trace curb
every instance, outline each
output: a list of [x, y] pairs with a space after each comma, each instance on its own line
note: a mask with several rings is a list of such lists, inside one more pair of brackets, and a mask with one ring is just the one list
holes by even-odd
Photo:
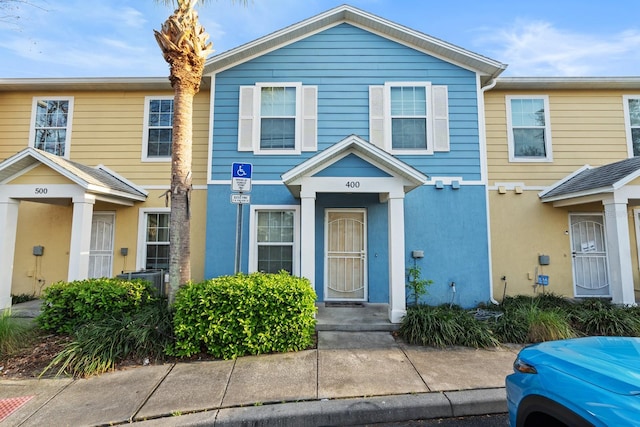
[[444, 392], [439, 392], [359, 398], [297, 402], [257, 406], [219, 409], [174, 417], [169, 417], [135, 423], [141, 426], [194, 426], [203, 427], [207, 426], [224, 427], [233, 426], [262, 427], [335, 426], [358, 425], [389, 422], [398, 422], [414, 420], [492, 414], [507, 412], [505, 388], [494, 388]]

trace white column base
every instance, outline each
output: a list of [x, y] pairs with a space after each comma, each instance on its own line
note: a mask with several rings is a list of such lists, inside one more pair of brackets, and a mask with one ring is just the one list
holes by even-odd
[[73, 198], [73, 217], [69, 258], [68, 281], [83, 280], [88, 278], [90, 249], [93, 208], [96, 199], [86, 194], [85, 197]]
[[632, 262], [630, 250], [629, 228], [627, 212], [627, 203], [620, 203], [604, 201], [605, 215], [606, 237], [609, 268], [609, 279], [611, 290], [612, 302], [616, 304], [635, 305], [635, 297], [632, 268]]
[[11, 308], [11, 293], [12, 279], [18, 217], [19, 201], [9, 199], [4, 201], [0, 201], [0, 309]]
[[405, 243], [404, 216], [404, 192], [397, 194], [389, 194], [388, 202], [388, 225], [389, 255], [389, 320], [393, 323], [400, 323], [406, 312], [406, 290]]

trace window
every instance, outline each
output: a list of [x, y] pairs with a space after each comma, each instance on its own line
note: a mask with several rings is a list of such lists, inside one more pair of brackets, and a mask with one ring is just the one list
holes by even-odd
[[370, 142], [387, 151], [396, 154], [432, 154], [436, 152], [446, 152], [450, 150], [449, 131], [448, 87], [440, 85], [433, 85], [429, 82], [395, 82], [387, 83], [383, 86], [371, 86], [369, 96]]
[[418, 87], [400, 86], [400, 87], [390, 87], [392, 142], [392, 150], [405, 149], [427, 149], [427, 116], [426, 87]]
[[640, 156], [640, 96], [625, 96], [625, 118], [627, 126], [627, 137], [629, 149], [629, 157]]
[[509, 161], [535, 162], [540, 161], [552, 161], [548, 100], [547, 96], [534, 96], [532, 97], [507, 97], [507, 114], [509, 149]]
[[142, 209], [140, 213], [139, 228], [141, 234], [138, 239], [139, 243], [138, 258], [138, 269], [159, 269], [168, 270], [169, 266], [169, 253], [170, 237], [169, 228], [170, 212], [168, 208], [161, 208], [159, 209]]
[[240, 86], [239, 105], [238, 151], [252, 151], [257, 154], [298, 154], [302, 151], [317, 151], [317, 86], [304, 86], [299, 83], [259, 83], [254, 86]]
[[34, 98], [33, 103], [32, 122], [30, 140], [30, 146], [63, 157], [69, 157], [69, 147], [71, 132], [71, 122], [73, 107], [73, 97], [67, 97], [65, 98]]
[[171, 156], [173, 119], [173, 110], [174, 106], [173, 97], [168, 96], [164, 97], [145, 97], [145, 121], [143, 141], [143, 160], [150, 161], [169, 161]]
[[298, 226], [298, 207], [278, 207], [252, 206], [251, 216], [252, 232], [251, 240], [252, 246], [250, 253], [250, 267], [251, 271], [274, 273], [285, 270], [292, 274], [297, 274], [298, 267], [297, 242], [299, 233]]
[[286, 149], [295, 149], [296, 94], [296, 87], [261, 87], [260, 104], [260, 150]]

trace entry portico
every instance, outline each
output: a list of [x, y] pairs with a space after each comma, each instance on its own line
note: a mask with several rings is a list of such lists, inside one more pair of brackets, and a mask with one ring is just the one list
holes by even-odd
[[[629, 232], [629, 206], [640, 206], [640, 157], [635, 157], [595, 168], [587, 165], [550, 187], [539, 195], [542, 202], [552, 203], [554, 207], [563, 208], [599, 203], [603, 205], [604, 217], [599, 222], [604, 231], [604, 238], [601, 244], [595, 231], [580, 231], [571, 220], [572, 253], [574, 260], [574, 285], [576, 296], [594, 289], [602, 289], [602, 296], [610, 296], [615, 304], [636, 305], [634, 288], [631, 243]], [[599, 264], [594, 258], [603, 251], [604, 274], [593, 273], [594, 266]], [[579, 234], [584, 234], [587, 238], [581, 240]], [[634, 208], [634, 215], [638, 215], [638, 210]], [[580, 262], [586, 266], [580, 269]], [[637, 232], [636, 242], [640, 236]], [[586, 215], [582, 213], [573, 216]]]
[[98, 201], [124, 206], [132, 206], [137, 202], [145, 201], [148, 193], [103, 166], [89, 167], [34, 148], [27, 148], [0, 163], [0, 309], [11, 307], [11, 291], [20, 202], [27, 201], [55, 205], [73, 205], [70, 244], [68, 250], [69, 258], [67, 280], [71, 281], [88, 278], [89, 269], [90, 247], [94, 204]]
[[[316, 248], [316, 200], [319, 193], [332, 193], [353, 194], [370, 193], [378, 194], [379, 202], [387, 204], [388, 225], [389, 307], [389, 318], [392, 323], [399, 323], [406, 312], [405, 285], [405, 267], [406, 263], [404, 205], [405, 194], [427, 182], [427, 176], [405, 163], [357, 136], [352, 135], [309, 159], [282, 175], [282, 179], [293, 195], [301, 200], [301, 234], [300, 243], [302, 248]], [[308, 278], [315, 286], [316, 268], [316, 254], [309, 254], [301, 258], [301, 276]]]

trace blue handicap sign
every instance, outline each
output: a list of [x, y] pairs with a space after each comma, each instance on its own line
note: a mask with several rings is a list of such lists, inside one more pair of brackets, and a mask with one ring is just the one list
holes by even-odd
[[251, 179], [252, 173], [252, 164], [248, 163], [232, 163], [232, 178], [240, 178]]

